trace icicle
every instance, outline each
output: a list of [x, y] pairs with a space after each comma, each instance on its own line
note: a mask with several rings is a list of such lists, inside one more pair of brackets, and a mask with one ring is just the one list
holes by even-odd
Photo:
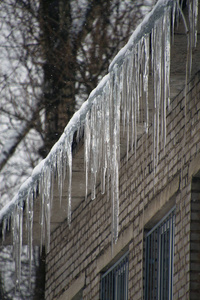
[[48, 166], [46, 169], [44, 174], [45, 178], [45, 199], [45, 212], [46, 236], [46, 249], [47, 253], [49, 252], [50, 248], [50, 229], [51, 207], [51, 172], [51, 168]]
[[29, 286], [31, 286], [31, 276], [32, 258], [32, 250], [33, 232], [33, 193], [32, 189], [30, 189], [26, 200], [26, 221], [28, 245], [27, 249], [28, 249], [29, 270]]
[[119, 72], [117, 75], [115, 87], [115, 98], [116, 104], [114, 108], [115, 112], [114, 111], [115, 117], [115, 126], [114, 133], [115, 141], [114, 145], [115, 149], [115, 164], [116, 162], [115, 171], [115, 179], [114, 177], [115, 183], [115, 202], [116, 200], [115, 209], [115, 232], [114, 236], [115, 242], [115, 244], [118, 238], [118, 234], [119, 228], [118, 229], [119, 223], [119, 175], [120, 155], [120, 99], [121, 101], [120, 94], [121, 94], [119, 91]]
[[51, 186], [51, 176], [52, 176], [50, 167], [45, 165], [43, 169], [40, 181], [40, 191], [42, 195], [41, 199], [40, 216], [41, 233], [40, 248], [41, 252], [44, 241], [46, 248], [45, 246], [46, 253], [48, 253], [50, 248], [50, 228], [51, 208], [51, 196], [52, 198], [51, 191], [52, 191]]
[[164, 80], [163, 84], [164, 88], [163, 107], [163, 118], [162, 122], [163, 126], [163, 145], [165, 150], [166, 140], [166, 133], [167, 135], [166, 128], [166, 107], [168, 103], [168, 107], [170, 110], [170, 53], [171, 45], [170, 30], [171, 32], [170, 26], [171, 22], [170, 17], [171, 13], [169, 8], [165, 13], [163, 21], [164, 42], [164, 64], [163, 68], [164, 76]]
[[[140, 40], [136, 46], [135, 61], [135, 69], [136, 83], [135, 87], [136, 91], [136, 124], [138, 125], [140, 121], [140, 114], [139, 116], [140, 108], [140, 57], [141, 53], [140, 44]], [[137, 138], [135, 141], [136, 142], [135, 147], [136, 147], [137, 142]], [[137, 125], [135, 129], [137, 133]]]
[[102, 158], [101, 159], [101, 164], [100, 168], [101, 172], [101, 193], [104, 194], [105, 192], [105, 179], [107, 166], [106, 155], [106, 117], [106, 100], [107, 92], [105, 87], [103, 92], [102, 99], [102, 103], [101, 107], [102, 111], [102, 115], [101, 124], [102, 124], [101, 128], [101, 132], [100, 136], [101, 140], [100, 139], [101, 154]]
[[135, 63], [135, 89], [136, 93], [135, 95], [136, 99], [135, 114], [135, 129], [134, 127], [135, 135], [134, 133], [135, 139], [134, 143], [135, 145], [135, 158], [136, 156], [137, 143], [138, 131], [138, 127], [141, 121], [140, 115], [141, 103], [141, 91], [142, 89], [141, 74], [142, 65], [141, 67], [142, 48], [142, 39], [140, 39], [138, 43], [136, 48]]
[[[103, 116], [102, 109], [103, 111], [102, 102], [103, 97], [102, 95], [98, 95], [96, 99], [94, 100], [90, 115], [90, 122], [87, 121], [86, 128], [86, 141], [85, 156], [86, 168], [89, 163], [87, 158], [90, 151], [90, 155], [91, 185], [91, 196], [92, 200], [94, 200], [96, 195], [95, 194], [96, 184], [97, 174], [101, 171], [102, 173], [102, 156], [104, 152], [102, 148], [103, 147], [102, 145], [104, 141], [102, 141], [102, 134], [103, 136], [102, 129], [102, 120]], [[86, 177], [86, 181], [88, 180]]]
[[40, 235], [40, 250], [42, 255], [42, 249], [44, 242], [46, 247], [45, 249], [46, 253], [47, 253], [49, 249], [50, 239], [49, 231], [50, 223], [50, 219], [48, 207], [50, 204], [50, 191], [51, 189], [50, 184], [51, 182], [49, 176], [50, 176], [50, 172], [49, 168], [45, 165], [43, 168], [39, 184], [40, 194], [41, 194], [40, 211], [40, 226], [41, 230]]
[[134, 67], [134, 50], [132, 50], [129, 56], [129, 60], [128, 65], [129, 65], [128, 76], [129, 77], [128, 84], [128, 96], [130, 104], [130, 113], [131, 131], [131, 151], [133, 154], [134, 136], [135, 129], [134, 116], [134, 95], [133, 97], [134, 91], [134, 81], [133, 77]]
[[152, 62], [153, 80], [154, 100], [153, 123], [153, 157], [154, 173], [158, 160], [158, 156], [160, 148], [160, 141], [163, 141], [164, 146], [166, 142], [166, 101], [170, 102], [169, 101], [169, 87], [170, 65], [170, 9], [167, 9], [164, 16], [159, 19], [156, 23], [152, 31]]
[[135, 154], [136, 156], [137, 139], [137, 85], [139, 84], [137, 76], [137, 71], [136, 73], [137, 64], [136, 55], [134, 52], [133, 61], [133, 71], [132, 69], [133, 75], [133, 80], [132, 101], [132, 105], [133, 123], [133, 132], [134, 140]]
[[[54, 192], [54, 183], [55, 175], [55, 171], [53, 167], [53, 162], [50, 167], [49, 165], [50, 173], [50, 179], [49, 177], [50, 183], [49, 189], [50, 197], [50, 202], [51, 210], [53, 206]], [[62, 179], [64, 183], [65, 176], [65, 172], [66, 172], [64, 168], [66, 168], [66, 163], [64, 159], [63, 160], [63, 167], [62, 165], [63, 172]], [[62, 185], [63, 187], [63, 184]]]
[[196, 47], [197, 39], [197, 33], [198, 15], [198, 0], [193, 0], [189, 1], [189, 26], [188, 49], [188, 57], [189, 55], [188, 62], [188, 72], [189, 76], [191, 75], [192, 65], [192, 53], [193, 47]]
[[127, 160], [128, 162], [129, 149], [129, 145], [130, 137], [129, 133], [130, 123], [130, 101], [128, 93], [129, 87], [129, 78], [128, 74], [129, 70], [129, 64], [128, 66], [129, 61], [129, 57], [127, 55], [127, 59], [126, 57], [125, 60], [123, 68], [123, 88], [122, 93], [123, 93], [122, 97], [126, 100], [124, 100], [126, 104], [125, 105], [125, 111], [126, 119], [125, 117], [126, 123], [126, 127], [127, 137], [126, 135], [127, 143], [127, 152], [126, 157], [127, 155]]
[[[116, 217], [115, 214], [115, 204], [114, 185], [114, 170], [113, 151], [114, 144], [113, 141], [114, 137], [113, 133], [114, 121], [114, 116], [113, 111], [114, 105], [113, 101], [114, 85], [114, 73], [113, 71], [110, 75], [110, 93], [108, 101], [109, 101], [109, 129], [110, 141], [109, 139], [110, 147], [110, 157], [109, 172], [111, 180], [111, 197], [112, 217], [111, 229], [112, 235], [111, 234], [112, 242], [113, 243], [115, 239], [115, 231], [116, 233], [115, 222]], [[125, 91], [123, 88], [123, 92], [125, 92]]]
[[[179, 15], [179, 11], [178, 7], [179, 5], [178, 1], [180, 0], [175, 0], [177, 1], [174, 1], [172, 8], [172, 23], [171, 21], [172, 27], [172, 44], [174, 44], [174, 39], [175, 23], [176, 19], [180, 18], [178, 17]], [[178, 20], [177, 23], [178, 25]]]
[[198, 0], [193, 0], [193, 11], [192, 13], [193, 17], [192, 15], [193, 25], [193, 33], [192, 31], [193, 39], [193, 47], [196, 47], [197, 41], [197, 31], [198, 27], [197, 29], [198, 23]]
[[63, 181], [63, 185], [66, 178], [67, 168], [67, 155], [65, 150], [65, 146], [63, 144], [63, 146], [64, 150], [63, 148], [62, 160], [63, 168], [62, 166], [63, 173], [62, 177]]
[[13, 251], [13, 257], [15, 260], [15, 230], [14, 232], [15, 228], [15, 216], [16, 208], [15, 208], [11, 215], [11, 225], [12, 237]]
[[111, 74], [111, 90], [113, 91], [110, 95], [110, 104], [113, 103], [112, 108], [113, 108], [112, 115], [112, 119], [111, 119], [113, 124], [112, 129], [113, 134], [112, 139], [111, 165], [111, 194], [113, 219], [113, 223], [112, 227], [113, 231], [113, 238], [115, 243], [116, 243], [118, 238], [119, 212], [119, 174], [120, 152], [120, 146], [119, 148], [120, 142], [120, 101], [121, 97], [120, 88], [120, 79], [118, 71], [119, 71], [116, 67], [113, 74]]
[[162, 17], [157, 25], [156, 32], [157, 32], [156, 37], [157, 42], [156, 43], [156, 89], [156, 122], [157, 122], [156, 126], [157, 130], [156, 137], [157, 142], [156, 145], [156, 165], [158, 162], [159, 147], [160, 139], [160, 110], [161, 104], [163, 99], [161, 99], [162, 95], [161, 90], [163, 81], [162, 72], [163, 65], [162, 56], [161, 54], [163, 49], [162, 46], [162, 31], [159, 29], [163, 27], [162, 24]]
[[101, 193], [104, 194], [105, 192], [105, 183], [106, 171], [106, 167], [103, 167], [101, 173]]
[[62, 148], [58, 149], [56, 154], [57, 168], [57, 177], [58, 187], [60, 203], [60, 207], [61, 207], [62, 199], [63, 183], [63, 153], [61, 149]]
[[68, 203], [68, 223], [70, 226], [71, 222], [71, 201], [72, 183], [72, 147], [73, 137], [73, 133], [70, 133], [66, 140], [66, 150], [67, 154], [68, 170]]
[[123, 133], [124, 133], [127, 127], [126, 125], [127, 115], [127, 67], [128, 61], [126, 58], [122, 66], [122, 117], [123, 129]]
[[6, 216], [3, 220], [2, 233], [2, 245], [5, 240], [5, 236], [7, 227], [8, 220]]
[[18, 264], [18, 281], [20, 287], [21, 277], [21, 262], [22, 246], [22, 241], [23, 235], [22, 237], [23, 231], [23, 207], [21, 204], [18, 209], [19, 209], [19, 243], [18, 262], [19, 266]]
[[11, 219], [10, 215], [6, 217], [7, 219], [7, 231], [9, 232], [10, 231]]
[[[127, 75], [126, 73], [127, 79], [127, 100], [126, 98], [127, 103], [126, 108], [129, 112], [127, 112], [128, 119], [127, 120], [127, 160], [128, 162], [129, 142], [130, 139], [131, 149], [132, 153], [133, 152], [134, 138], [135, 127], [134, 110], [135, 99], [134, 96], [134, 88], [135, 84], [133, 75], [135, 71], [134, 65], [135, 55], [135, 49], [133, 49], [130, 53], [128, 58], [127, 59], [127, 66], [128, 64], [127, 71]], [[129, 126], [129, 122], [130, 124], [132, 126]], [[126, 74], [122, 75], [125, 76], [125, 75]], [[131, 132], [131, 137], [130, 135]]]
[[[186, 125], [186, 119], [187, 95], [187, 88], [188, 80], [190, 72], [192, 66], [191, 63], [192, 50], [191, 37], [191, 33], [189, 28], [188, 30], [188, 26], [184, 15], [178, 1], [177, 0], [178, 11], [182, 18], [184, 24], [187, 37], [187, 49], [186, 66], [185, 84], [185, 107], [184, 111], [185, 109], [184, 115], [185, 113], [185, 127]], [[189, 23], [191, 20], [191, 7], [189, 3]], [[184, 141], [185, 139], [185, 133], [184, 135]]]
[[85, 172], [85, 191], [85, 199], [87, 199], [88, 189], [88, 181], [89, 171], [90, 153], [90, 149], [91, 143], [90, 145], [91, 137], [91, 133], [89, 124], [90, 118], [90, 111], [89, 111], [86, 116], [85, 122], [84, 137], [84, 154]]
[[[105, 114], [104, 121], [105, 119], [104, 132], [105, 142], [103, 143], [104, 151], [103, 150], [104, 159], [103, 172], [104, 178], [103, 189], [105, 189], [105, 176], [107, 170], [107, 183], [109, 183], [110, 171], [109, 173], [110, 168], [111, 154], [110, 144], [111, 142], [111, 138], [110, 133], [111, 135], [110, 122], [110, 100], [109, 102], [110, 94], [110, 83], [108, 82], [105, 89], [104, 100], [104, 116]], [[109, 196], [109, 189], [107, 186], [107, 193]]]
[[41, 196], [40, 207], [40, 255], [42, 255], [42, 251], [44, 239], [45, 233], [45, 229], [44, 212], [44, 201], [45, 203], [43, 188], [42, 178], [41, 177], [39, 184], [39, 188]]
[[29, 239], [28, 243], [29, 255], [29, 285], [31, 282], [31, 272], [32, 260], [31, 262], [32, 258], [32, 249], [33, 233], [33, 200], [31, 197], [29, 204], [30, 204], [29, 211]]
[[104, 118], [103, 105], [103, 100], [104, 98], [103, 93], [97, 97], [97, 142], [98, 164], [98, 172], [101, 172], [102, 165], [103, 153], [103, 148], [102, 144], [104, 143], [104, 137], [103, 122]]
[[103, 105], [104, 93], [101, 93], [103, 94], [97, 96], [96, 111], [96, 128], [95, 132], [96, 140], [96, 148], [97, 146], [96, 157], [97, 165], [96, 174], [100, 175], [102, 174], [103, 160], [103, 145], [105, 141], [104, 140], [104, 133], [103, 122], [104, 118]]
[[51, 212], [50, 201], [48, 200], [46, 201], [45, 210], [45, 214], [46, 230], [46, 236], [45, 234], [46, 240], [46, 245], [45, 243], [46, 252], [47, 254], [50, 250], [50, 224]]
[[77, 145], [83, 136], [83, 130], [84, 128], [81, 123], [80, 119], [79, 117], [78, 127], [76, 135], [76, 144], [77, 142]]
[[15, 265], [16, 283], [16, 288], [20, 289], [21, 275], [21, 261], [22, 245], [22, 241], [23, 221], [23, 207], [19, 204], [17, 204], [12, 216], [13, 220], [12, 224], [13, 242], [13, 252], [15, 261]]
[[152, 54], [151, 59], [152, 63], [153, 87], [154, 94], [153, 95], [154, 102], [153, 111], [153, 167], [155, 173], [156, 159], [156, 132], [157, 134], [156, 126], [157, 122], [156, 121], [157, 113], [156, 115], [157, 110], [157, 106], [156, 89], [156, 66], [155, 68], [156, 62], [156, 28], [155, 25], [152, 31], [152, 38], [151, 42], [152, 48]]
[[107, 153], [108, 136], [107, 135], [109, 127], [108, 126], [108, 119], [107, 112], [109, 116], [109, 114], [108, 107], [109, 87], [108, 83], [107, 83], [104, 88], [101, 97], [100, 96], [98, 100], [97, 111], [98, 111], [97, 116], [97, 141], [98, 157], [98, 172], [100, 173], [101, 179], [101, 193], [104, 194], [105, 192], [105, 183], [106, 171], [108, 166]]
[[149, 125], [149, 92], [148, 94], [149, 86], [148, 88], [149, 80], [149, 56], [150, 52], [149, 47], [149, 35], [146, 35], [144, 39], [144, 72], [143, 76], [145, 100], [145, 121], [144, 125], [146, 133], [148, 133]]
[[97, 107], [96, 100], [95, 98], [91, 111], [91, 124], [90, 122], [91, 130], [91, 196], [92, 200], [94, 200], [96, 196], [95, 193], [96, 185], [97, 167], [98, 163], [97, 152], [98, 147], [97, 142]]
[[195, 42], [194, 39], [194, 30], [193, 13], [193, 1], [189, 1], [189, 24], [188, 41], [188, 45], [187, 49], [188, 53], [188, 77], [190, 77], [192, 68], [192, 50]]

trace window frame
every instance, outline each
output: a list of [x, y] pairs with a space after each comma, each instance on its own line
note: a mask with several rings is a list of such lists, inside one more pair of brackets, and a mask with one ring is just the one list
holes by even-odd
[[[123, 300], [128, 300], [128, 288], [129, 266], [129, 251], [128, 251], [119, 259], [107, 270], [103, 273], [101, 275], [101, 292], [100, 299], [103, 300], [122, 300], [121, 296], [123, 295]], [[107, 298], [107, 294], [111, 295], [112, 298]]]
[[173, 284], [174, 244], [175, 215], [175, 207], [173, 207], [153, 228], [146, 233], [145, 240], [145, 283], [144, 290], [145, 300], [173, 300]]

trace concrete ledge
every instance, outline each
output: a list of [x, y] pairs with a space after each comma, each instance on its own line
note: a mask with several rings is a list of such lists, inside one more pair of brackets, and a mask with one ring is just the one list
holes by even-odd
[[129, 227], [121, 234], [116, 244], [113, 245], [113, 250], [111, 246], [97, 259], [97, 266], [96, 271], [97, 275], [99, 273], [110, 264], [112, 260], [116, 258], [116, 262], [124, 253], [124, 252], [128, 250], [128, 246], [130, 242], [133, 238], [133, 229], [132, 222], [131, 222]]
[[200, 173], [200, 154], [199, 152], [191, 162], [189, 166], [188, 176], [188, 180], [191, 181], [193, 176], [195, 176], [195, 175], [199, 177]]
[[57, 299], [59, 300], [71, 300], [80, 290], [84, 288], [85, 282], [85, 274], [83, 273], [82, 275], [78, 277], [64, 293]]
[[175, 204], [175, 197], [172, 197], [178, 192], [180, 184], [180, 178], [179, 174], [174, 177], [172, 181], [170, 181], [164, 189], [157, 195], [152, 200], [145, 208], [144, 210], [144, 214], [143, 218], [141, 218], [140, 226], [145, 227], [151, 227], [167, 213]]

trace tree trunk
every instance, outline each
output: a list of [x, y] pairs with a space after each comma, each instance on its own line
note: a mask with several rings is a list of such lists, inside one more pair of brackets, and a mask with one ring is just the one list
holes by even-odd
[[70, 36], [71, 20], [70, 1], [62, 0], [48, 0], [50, 1], [40, 0], [40, 27], [42, 34], [41, 38], [43, 47], [43, 54], [45, 62], [43, 67], [44, 71], [44, 84], [43, 88], [44, 94], [45, 120], [44, 143], [44, 147], [40, 149], [40, 153], [44, 158], [62, 133], [69, 120], [73, 114], [75, 109], [75, 78], [74, 74], [75, 70], [75, 60], [76, 54], [74, 51]]

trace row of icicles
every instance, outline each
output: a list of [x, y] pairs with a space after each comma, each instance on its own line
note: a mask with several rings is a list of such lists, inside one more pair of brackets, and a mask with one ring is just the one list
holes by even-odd
[[[186, 80], [191, 69], [192, 63], [192, 47], [196, 46], [197, 32], [198, 0], [189, 1], [189, 21], [188, 26], [180, 7], [179, 2], [170, 0], [163, 13], [155, 22], [150, 32], [144, 33], [137, 43], [132, 43], [131, 47], [124, 53], [121, 62], [113, 64], [102, 87], [96, 91], [74, 116], [57, 144], [52, 150], [46, 160], [42, 162], [33, 173], [31, 178], [25, 183], [25, 188], [21, 188], [16, 198], [16, 203], [13, 211], [3, 218], [2, 236], [4, 241], [6, 229], [12, 231], [14, 254], [16, 270], [16, 284], [20, 286], [23, 219], [23, 210], [26, 209], [26, 226], [28, 237], [28, 255], [30, 263], [30, 277], [31, 275], [31, 268], [33, 233], [33, 203], [39, 193], [41, 197], [40, 221], [41, 229], [41, 250], [44, 243], [47, 253], [50, 249], [50, 228], [54, 181], [57, 181], [61, 202], [62, 198], [62, 191], [65, 178], [68, 176], [68, 222], [71, 223], [71, 216], [72, 150], [73, 137], [75, 132], [82, 134], [84, 130], [84, 145], [85, 151], [86, 197], [91, 190], [91, 198], [95, 200], [95, 192], [97, 181], [97, 177], [101, 177], [101, 191], [105, 194], [106, 186], [112, 205], [112, 240], [116, 243], [118, 238], [119, 210], [119, 179], [120, 157], [120, 124], [123, 124], [123, 130], [127, 140], [127, 159], [130, 150], [136, 153], [138, 132], [142, 130], [148, 134], [150, 126], [153, 126], [153, 149], [152, 158], [155, 171], [157, 165], [160, 141], [165, 148], [166, 138], [166, 120], [167, 110], [170, 106], [170, 51], [174, 33], [175, 20], [182, 18], [185, 25], [188, 42], [188, 51], [186, 67]], [[153, 114], [150, 116], [149, 97], [149, 75], [151, 70], [153, 81]], [[159, 1], [157, 6], [162, 5], [163, 1]], [[89, 173], [91, 179], [89, 184]]]

